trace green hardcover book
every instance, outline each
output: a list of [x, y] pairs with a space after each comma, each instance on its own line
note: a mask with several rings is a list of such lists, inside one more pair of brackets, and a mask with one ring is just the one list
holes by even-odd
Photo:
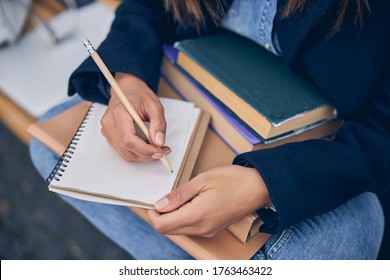
[[179, 66], [196, 80], [251, 128], [265, 139], [271, 138], [326, 120], [336, 118], [337, 112], [312, 84], [292, 72], [280, 57], [275, 56], [257, 44], [245, 38], [230, 32], [224, 32], [216, 35], [194, 39], [183, 40], [174, 44], [179, 51], [176, 62]]

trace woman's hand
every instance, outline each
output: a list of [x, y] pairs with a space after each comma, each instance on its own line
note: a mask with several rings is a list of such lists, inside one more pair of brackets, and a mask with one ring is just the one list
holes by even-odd
[[260, 208], [271, 204], [266, 187], [260, 175], [256, 169], [234, 165], [213, 169], [199, 175], [187, 183], [174, 190], [155, 204], [156, 210], [152, 210], [148, 211], [149, 220], [156, 231], [166, 234], [176, 234], [193, 235], [206, 237], [210, 237], [237, 221]]
[[170, 148], [165, 146], [166, 125], [163, 106], [158, 98], [152, 90], [141, 80], [133, 75], [117, 73], [115, 77], [119, 85], [143, 121], [150, 121], [149, 131], [151, 139], [153, 145], [146, 142], [137, 135], [136, 124], [116, 94], [111, 89], [111, 97], [106, 111], [101, 121], [102, 127], [102, 133], [109, 143], [117, 152], [122, 158], [128, 161], [150, 161], [160, 159], [163, 153], [156, 147], [160, 147], [165, 154], [170, 153]]

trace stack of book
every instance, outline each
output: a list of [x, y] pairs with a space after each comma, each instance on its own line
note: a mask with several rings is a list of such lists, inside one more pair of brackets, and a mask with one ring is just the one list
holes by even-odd
[[224, 32], [216, 35], [177, 42], [174, 46], [168, 45], [163, 47], [165, 55], [161, 70], [162, 82], [168, 84], [182, 98], [190, 101], [211, 114], [210, 128], [236, 153], [240, 153], [277, 146], [288, 142], [301, 141], [317, 138], [328, 138], [335, 134], [343, 122], [337, 118], [337, 111], [321, 94], [318, 89], [309, 82], [291, 71], [280, 57], [275, 56], [257, 44], [245, 38], [230, 32]]

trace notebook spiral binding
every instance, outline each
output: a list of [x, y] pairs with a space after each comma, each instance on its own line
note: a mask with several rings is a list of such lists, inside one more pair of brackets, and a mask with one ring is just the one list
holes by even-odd
[[63, 173], [67, 167], [69, 162], [73, 155], [81, 136], [84, 130], [85, 126], [89, 119], [89, 117], [94, 107], [93, 103], [88, 110], [84, 119], [80, 126], [76, 132], [70, 143], [66, 149], [64, 153], [58, 161], [56, 165], [46, 180], [47, 184], [51, 184], [52, 180], [59, 181]]

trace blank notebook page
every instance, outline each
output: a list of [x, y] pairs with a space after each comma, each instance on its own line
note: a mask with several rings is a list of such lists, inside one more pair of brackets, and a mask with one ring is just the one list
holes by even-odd
[[[172, 148], [172, 153], [167, 156], [173, 168], [173, 173], [169, 172], [161, 161], [138, 163], [140, 162], [128, 162], [122, 159], [108, 143], [101, 133], [100, 121], [106, 109], [105, 105], [94, 103], [85, 121], [84, 127], [77, 138], [74, 152], [62, 172], [57, 173], [58, 181], [54, 178], [49, 186], [50, 190], [82, 199], [125, 205], [135, 205], [131, 202], [146, 204], [140, 207], [150, 208], [159, 199], [171, 191], [177, 176], [199, 116], [201, 111], [191, 103], [179, 100], [160, 98], [164, 106], [167, 124], [166, 145]], [[117, 201], [111, 199], [119, 199]]]

